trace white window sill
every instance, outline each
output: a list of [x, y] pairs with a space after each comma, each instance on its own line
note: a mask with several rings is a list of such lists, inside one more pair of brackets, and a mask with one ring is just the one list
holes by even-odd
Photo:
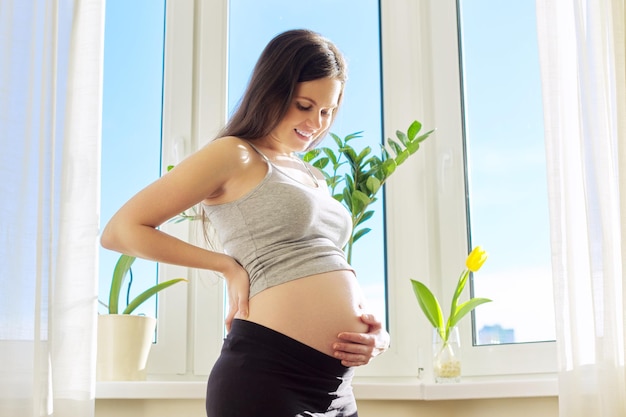
[[[415, 378], [355, 378], [353, 385], [356, 398], [362, 400], [441, 400], [540, 397], [558, 396], [557, 379], [555, 374], [547, 375], [520, 375], [505, 377], [465, 377], [460, 383], [444, 384], [427, 383]], [[149, 381], [127, 382], [96, 382], [96, 399], [205, 399], [206, 381]]]

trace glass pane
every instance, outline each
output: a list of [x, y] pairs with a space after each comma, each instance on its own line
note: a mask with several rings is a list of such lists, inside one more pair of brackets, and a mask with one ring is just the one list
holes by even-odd
[[491, 255], [472, 283], [474, 296], [491, 298], [494, 302], [477, 307], [474, 316], [474, 338], [476, 344], [518, 343], [555, 340], [552, 289], [546, 172], [541, 93], [535, 21], [535, 1], [500, 2], [485, 0], [459, 1], [462, 56], [464, 117], [465, 128], [470, 236], [472, 245], [482, 245]]
[[[115, 211], [135, 193], [159, 177], [161, 164], [161, 128], [165, 0], [137, 0], [130, 2], [123, 0], [107, 0], [106, 5], [103, 93], [101, 213], [101, 225], [106, 224]], [[157, 281], [156, 263], [138, 259], [133, 266], [133, 281], [131, 299]], [[116, 252], [100, 249], [99, 300], [108, 304], [109, 287], [114, 267], [119, 256]], [[134, 312], [156, 317], [156, 299], [153, 297]], [[125, 289], [119, 306], [126, 306]], [[100, 306], [100, 311], [105, 313], [104, 307]]]
[[[346, 86], [343, 104], [331, 131], [342, 138], [354, 132], [363, 131], [363, 137], [358, 144], [351, 142], [355, 148], [360, 149], [370, 146], [376, 151], [382, 141], [381, 78], [380, 61], [379, 6], [377, 0], [324, 0], [295, 2], [291, 0], [231, 0], [229, 14], [229, 110], [233, 108], [242, 94], [255, 63], [263, 48], [275, 35], [288, 29], [305, 28], [313, 30], [332, 40], [347, 57], [349, 68], [349, 79]], [[385, 320], [385, 260], [383, 199], [381, 195], [374, 207], [376, 215], [365, 224], [373, 230], [355, 244], [352, 262], [371, 308], [381, 320]], [[334, 142], [328, 137], [321, 146], [334, 147]], [[354, 31], [358, 25], [358, 36]]]

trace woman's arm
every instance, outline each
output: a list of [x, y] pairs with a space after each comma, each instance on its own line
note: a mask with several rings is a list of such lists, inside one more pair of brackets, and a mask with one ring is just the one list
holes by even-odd
[[227, 320], [227, 326], [238, 311], [242, 317], [247, 316], [247, 309], [249, 285], [247, 273], [232, 257], [198, 247], [160, 231], [156, 228], [178, 214], [203, 201], [224, 200], [230, 198], [236, 198], [245, 184], [242, 180], [250, 170], [249, 149], [237, 138], [223, 138], [212, 142], [180, 163], [172, 170], [139, 192], [118, 210], [104, 228], [101, 238], [102, 247], [123, 253], [164, 263], [211, 270], [221, 273], [227, 280], [231, 305], [231, 311]]

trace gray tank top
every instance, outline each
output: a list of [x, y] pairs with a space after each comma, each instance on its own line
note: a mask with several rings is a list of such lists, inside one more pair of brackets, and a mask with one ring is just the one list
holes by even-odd
[[215, 229], [225, 252], [239, 262], [248, 272], [250, 280], [250, 298], [268, 288], [306, 276], [338, 270], [353, 270], [347, 261], [342, 249], [349, 238], [351, 230], [351, 217], [345, 207], [331, 196], [325, 189], [308, 186], [296, 181], [271, 163], [265, 155], [252, 146], [267, 161], [268, 171], [262, 182], [244, 196], [232, 202], [216, 205], [203, 205], [204, 212]]

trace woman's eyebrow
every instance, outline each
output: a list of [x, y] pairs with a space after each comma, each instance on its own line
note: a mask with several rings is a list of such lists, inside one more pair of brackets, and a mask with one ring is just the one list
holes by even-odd
[[317, 103], [314, 99], [304, 96], [299, 96], [295, 98], [298, 99], [303, 99], [308, 101], [315, 105], [317, 105]]
[[[303, 99], [308, 101], [312, 104], [317, 106], [318, 104], [314, 99], [304, 96], [299, 96], [295, 98], [298, 99]], [[333, 104], [333, 105], [326, 106], [322, 106], [320, 107], [327, 108], [336, 108], [337, 106], [337, 104]]]

